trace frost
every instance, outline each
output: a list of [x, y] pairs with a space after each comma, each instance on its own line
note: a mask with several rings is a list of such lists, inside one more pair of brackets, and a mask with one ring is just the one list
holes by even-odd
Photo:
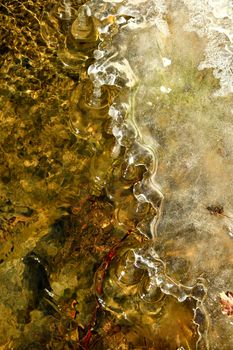
[[169, 58], [163, 57], [162, 60], [164, 67], [170, 66], [172, 62]]
[[215, 77], [221, 81], [221, 88], [216, 93], [217, 96], [223, 96], [233, 92], [233, 73], [232, 69], [233, 65], [233, 27], [232, 23], [233, 19], [233, 4], [231, 0], [207, 0], [203, 1], [187, 0], [183, 0], [189, 11], [190, 22], [184, 27], [188, 30], [197, 32], [202, 37], [207, 37], [207, 44], [205, 50], [205, 59], [200, 64], [198, 68], [202, 70], [206, 68], [213, 68]]
[[[105, 84], [121, 86], [124, 90], [109, 111], [112, 118], [112, 130], [119, 145], [124, 146], [127, 166], [145, 166], [145, 171], [141, 180], [134, 184], [133, 193], [139, 205], [149, 204], [153, 211], [150, 217], [142, 219], [137, 226], [138, 231], [153, 243], [151, 249], [138, 250], [136, 264], [139, 269], [142, 264], [150, 277], [149, 292], [156, 286], [165, 294], [175, 296], [180, 303], [190, 297], [197, 301], [193, 322], [198, 326], [199, 341], [204, 343], [203, 348], [217, 348], [228, 349], [233, 347], [233, 338], [231, 334], [231, 327], [222, 313], [219, 303], [219, 293], [223, 290], [232, 290], [232, 228], [233, 208], [232, 203], [233, 165], [232, 112], [233, 104], [230, 94], [233, 90], [232, 55], [232, 18], [231, 1], [196, 1], [192, 0], [176, 1], [129, 1], [125, 0], [114, 8], [108, 6], [108, 11], [118, 18], [119, 31], [111, 37], [112, 47], [88, 70], [96, 87]], [[102, 12], [92, 5], [92, 14], [96, 11], [98, 18], [103, 18]], [[128, 21], [119, 20], [120, 16], [131, 16]], [[147, 293], [142, 292], [143, 299]]]
[[163, 86], [161, 86], [160, 89], [161, 92], [164, 93], [168, 94], [173, 90], [171, 88]]

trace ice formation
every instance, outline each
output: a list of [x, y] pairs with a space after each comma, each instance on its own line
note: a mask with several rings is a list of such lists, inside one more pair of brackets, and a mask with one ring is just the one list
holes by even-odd
[[0, 347], [4, 349], [78, 348], [91, 349], [160, 349], [183, 350], [193, 349], [228, 350], [233, 348], [232, 311], [233, 180], [233, 134], [232, 0], [90, 0], [32, 1], [17, 2], [9, 0], [0, 5], [5, 30], [1, 37], [1, 138], [0, 273]]
[[[119, 87], [126, 86], [129, 98], [122, 94], [111, 108], [110, 113], [113, 119], [113, 133], [120, 144], [126, 147], [126, 156], [136, 166], [143, 164], [148, 168], [142, 181], [134, 185], [134, 193], [140, 203], [149, 202], [157, 211], [157, 215], [151, 220], [149, 228], [141, 223], [138, 227], [140, 231], [154, 241], [154, 252], [135, 251], [135, 263], [140, 265], [143, 260], [155, 286], [160, 287], [164, 293], [174, 295], [181, 301], [190, 295], [184, 290], [200, 283], [208, 294], [200, 297], [193, 295], [199, 302], [195, 312], [201, 307], [206, 321], [205, 326], [197, 321], [199, 325], [200, 338], [196, 348], [225, 349], [233, 348], [232, 325], [231, 319], [222, 314], [219, 295], [223, 290], [233, 290], [232, 277], [232, 228], [233, 224], [232, 189], [233, 156], [232, 119], [232, 94], [233, 90], [232, 59], [232, 1], [189, 1], [180, 2], [140, 1], [117, 1], [117, 6], [113, 6], [113, 1], [103, 1], [104, 11], [90, 2], [91, 13], [102, 19], [103, 12], [106, 17], [113, 13], [121, 30], [113, 38], [113, 44], [88, 71], [96, 85], [120, 83]], [[150, 265], [150, 261], [154, 261], [153, 253], [166, 264], [166, 272], [153, 272], [157, 263]], [[166, 282], [166, 273], [177, 281]], [[131, 16], [126, 24], [123, 16]], [[133, 133], [133, 140], [129, 142], [129, 136]], [[183, 284], [183, 291], [179, 290], [179, 284]], [[110, 82], [109, 73], [114, 73]], [[142, 254], [149, 254], [146, 259]]]

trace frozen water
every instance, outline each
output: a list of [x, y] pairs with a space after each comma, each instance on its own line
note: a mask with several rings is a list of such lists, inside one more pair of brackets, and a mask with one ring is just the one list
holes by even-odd
[[[160, 2], [147, 0], [138, 2], [125, 1], [115, 10], [120, 16], [124, 13], [132, 16], [131, 22], [123, 26], [114, 38], [113, 45], [115, 52], [114, 60], [127, 60], [129, 82], [124, 84], [130, 88], [131, 100], [128, 101], [128, 115], [126, 120], [134, 125], [141, 145], [151, 150], [154, 155], [154, 164], [158, 158], [158, 165], [148, 173], [155, 189], [164, 196], [162, 215], [159, 223], [151, 227], [156, 252], [166, 265], [167, 273], [179, 283], [189, 286], [194, 285], [201, 278], [208, 291], [203, 303], [209, 323], [209, 340], [211, 349], [233, 349], [232, 323], [230, 318], [221, 313], [220, 296], [221, 291], [233, 290], [232, 270], [233, 266], [232, 253], [233, 244], [232, 237], [233, 215], [233, 159], [232, 94], [233, 90], [232, 59], [232, 1], [188, 1], [173, 3], [169, 1]], [[150, 190], [141, 184], [139, 192], [135, 191], [136, 198], [149, 198]], [[173, 285], [161, 288], [167, 294]], [[182, 261], [186, 264], [180, 271], [178, 266]], [[123, 76], [126, 82], [125, 69]], [[117, 69], [120, 76], [122, 71]]]

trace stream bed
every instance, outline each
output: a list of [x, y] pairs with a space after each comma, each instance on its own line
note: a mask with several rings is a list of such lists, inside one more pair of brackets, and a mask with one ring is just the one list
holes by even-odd
[[0, 264], [0, 350], [44, 349], [127, 350], [233, 350], [233, 206], [232, 202], [233, 192], [233, 5], [231, 0], [88, 0], [50, 0], [26, 1], [5, 0], [0, 5], [1, 32], [0, 59]]

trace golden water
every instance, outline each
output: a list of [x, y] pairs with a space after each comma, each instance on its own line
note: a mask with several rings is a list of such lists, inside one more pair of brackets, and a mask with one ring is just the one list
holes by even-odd
[[[157, 12], [145, 15], [145, 10], [154, 1], [125, 1], [125, 8], [121, 7], [121, 1], [89, 1], [86, 6], [84, 1], [56, 1], [18, 2], [7, 0], [1, 4], [1, 104], [0, 261], [0, 349], [7, 349], [209, 349], [231, 349], [233, 344], [231, 316], [221, 312], [220, 293], [232, 289], [231, 275], [232, 271], [231, 190], [226, 190], [232, 179], [232, 153], [230, 116], [233, 112], [231, 95], [213, 97], [220, 86], [211, 69], [197, 70], [198, 65], [203, 58], [207, 39], [184, 30], [189, 11], [183, 4], [178, 11], [168, 2], [169, 8], [167, 13], [157, 17]], [[156, 27], [150, 24], [151, 18], [161, 18]], [[166, 35], [163, 20], [167, 23], [170, 35]]]

